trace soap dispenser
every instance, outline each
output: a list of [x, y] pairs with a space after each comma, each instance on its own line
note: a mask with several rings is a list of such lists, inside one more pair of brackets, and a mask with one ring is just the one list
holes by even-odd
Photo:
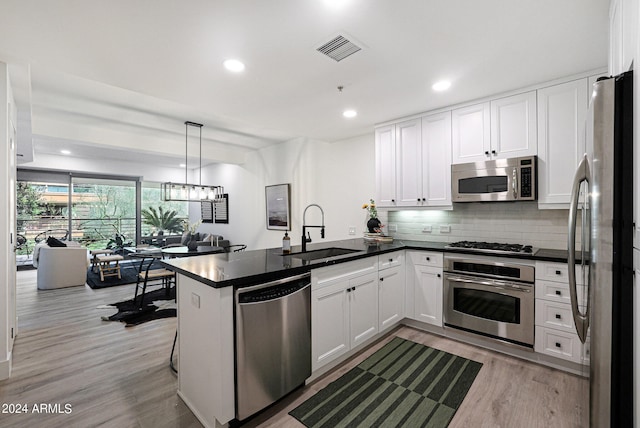
[[290, 237], [289, 237], [287, 232], [285, 232], [285, 234], [282, 240], [282, 253], [285, 254], [290, 254], [291, 250]]

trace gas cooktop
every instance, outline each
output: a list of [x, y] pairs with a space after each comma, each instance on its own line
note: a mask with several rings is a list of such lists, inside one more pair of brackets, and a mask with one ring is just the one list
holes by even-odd
[[481, 252], [495, 253], [512, 254], [533, 254], [534, 251], [531, 245], [512, 244], [504, 243], [481, 242], [475, 241], [460, 241], [451, 243], [445, 246], [445, 248], [456, 249], [466, 249]]

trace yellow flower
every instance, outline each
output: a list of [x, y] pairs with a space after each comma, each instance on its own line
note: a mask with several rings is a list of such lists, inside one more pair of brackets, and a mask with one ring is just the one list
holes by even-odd
[[363, 203], [362, 209], [366, 209], [370, 206], [369, 205], [365, 203], [364, 205]]

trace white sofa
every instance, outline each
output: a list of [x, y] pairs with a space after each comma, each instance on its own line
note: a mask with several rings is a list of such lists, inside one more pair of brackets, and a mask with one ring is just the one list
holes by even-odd
[[37, 269], [37, 288], [42, 290], [84, 285], [86, 282], [86, 278], [89, 260], [87, 249], [75, 242], [69, 241], [66, 247], [50, 247], [45, 244], [38, 244], [34, 250], [33, 264]]

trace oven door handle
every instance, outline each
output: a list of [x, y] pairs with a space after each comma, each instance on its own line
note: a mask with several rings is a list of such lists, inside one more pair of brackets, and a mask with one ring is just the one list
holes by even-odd
[[517, 284], [510, 282], [495, 280], [484, 280], [476, 278], [467, 277], [455, 275], [445, 275], [445, 280], [462, 283], [483, 285], [485, 286], [502, 289], [506, 289], [528, 293], [530, 293], [532, 289], [530, 286], [521, 286]]

